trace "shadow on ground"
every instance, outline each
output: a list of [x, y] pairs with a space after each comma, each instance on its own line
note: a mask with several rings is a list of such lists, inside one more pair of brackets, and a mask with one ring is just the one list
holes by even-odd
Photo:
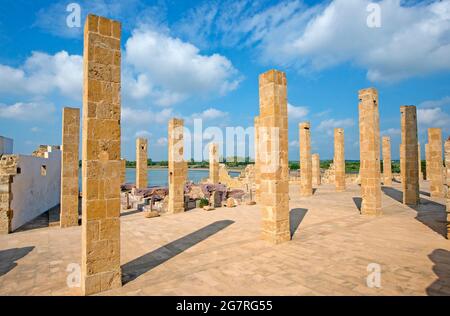
[[[416, 220], [417, 220], [445, 238], [446, 238], [446, 206], [428, 199], [420, 198], [419, 205], [414, 206], [412, 205], [408, 205], [409, 207], [417, 212]], [[387, 195], [400, 203], [403, 203], [403, 192], [394, 188], [390, 187], [382, 187], [382, 191]]]
[[360, 197], [354, 197], [352, 198], [355, 205], [358, 209], [359, 212], [361, 213], [362, 198]]
[[151, 270], [161, 264], [178, 255], [189, 248], [199, 243], [222, 230], [234, 223], [234, 221], [228, 220], [220, 220], [222, 221], [217, 221], [183, 237], [161, 247], [153, 251], [135, 259], [127, 263], [122, 266], [122, 282], [125, 284], [136, 279], [141, 275]]
[[293, 237], [298, 228], [300, 224], [303, 220], [308, 210], [303, 208], [295, 208], [290, 211], [290, 232], [291, 238]]
[[34, 245], [29, 247], [17, 248], [13, 248], [0, 251], [0, 276], [4, 275], [13, 269], [18, 265], [16, 261], [24, 257], [34, 249]]
[[443, 249], [436, 249], [428, 256], [434, 265], [432, 269], [438, 278], [437, 280], [427, 287], [426, 291], [428, 295], [443, 295], [447, 296], [450, 295], [450, 251]]

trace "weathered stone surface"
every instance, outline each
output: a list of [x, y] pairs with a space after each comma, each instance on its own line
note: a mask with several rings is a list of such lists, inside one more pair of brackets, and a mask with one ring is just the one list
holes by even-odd
[[383, 136], [382, 141], [382, 146], [383, 168], [383, 184], [386, 186], [391, 186], [392, 184], [392, 179], [393, 177], [392, 172], [391, 151], [391, 140], [389, 136]]
[[407, 205], [417, 205], [419, 202], [419, 179], [418, 162], [417, 121], [416, 106], [400, 106], [401, 118], [401, 133], [400, 158], [401, 166], [400, 166], [402, 182], [403, 196], [403, 203]]
[[260, 141], [259, 132], [259, 116], [254, 117], [254, 143], [255, 141], [254, 149], [255, 153], [254, 176], [255, 195], [254, 199], [257, 204], [260, 204], [260, 195], [261, 197], [260, 186], [261, 181], [260, 174], [260, 150], [259, 145]]
[[428, 128], [428, 140], [429, 162], [429, 177], [427, 174], [427, 178], [431, 181], [430, 185], [430, 189], [431, 197], [444, 197], [444, 187], [443, 168], [442, 145], [442, 132], [440, 128]]
[[84, 75], [82, 149], [82, 278], [81, 286], [83, 294], [87, 295], [116, 288], [121, 286], [120, 250], [120, 180], [122, 164], [120, 158], [120, 114], [121, 110], [120, 91], [120, 23], [105, 18], [92, 15], [88, 15], [85, 26], [84, 41]]
[[183, 136], [184, 120], [174, 118], [169, 121], [168, 128], [168, 156], [169, 160], [168, 163], [169, 179], [168, 178], [169, 185], [169, 190], [168, 213], [179, 213], [185, 211], [184, 204], [184, 188], [187, 177], [187, 163], [184, 159], [184, 140]]
[[345, 151], [344, 134], [344, 130], [341, 128], [334, 128], [334, 158], [333, 162], [335, 169], [335, 183], [336, 191], [339, 192], [345, 191], [346, 185], [345, 178], [346, 180], [345, 171]]
[[417, 144], [418, 148], [418, 165], [419, 177], [419, 181], [422, 180], [424, 180], [424, 178], [422, 170], [422, 166], [421, 151], [421, 147], [420, 143]]
[[235, 199], [233, 198], [228, 198], [226, 201], [226, 207], [231, 208], [236, 207], [237, 205], [237, 203]]
[[426, 166], [425, 175], [425, 179], [428, 180], [430, 179], [429, 172], [430, 159], [429, 150], [429, 143], [425, 144], [425, 152]]
[[360, 142], [360, 160], [361, 194], [362, 200], [361, 209], [361, 213], [367, 215], [381, 215], [381, 185], [380, 156], [380, 137], [379, 120], [378, 93], [376, 89], [372, 88], [359, 90], [359, 120]]
[[216, 143], [210, 143], [209, 146], [209, 179], [210, 183], [216, 184], [219, 183], [219, 151], [218, 144]]
[[69, 108], [63, 108], [62, 129], [62, 146], [61, 169], [61, 190], [60, 213], [60, 227], [78, 226], [78, 217], [79, 219], [78, 209], [79, 191], [78, 193], [79, 179], [79, 144], [80, 122], [80, 110], [77, 108]]
[[121, 184], [125, 184], [126, 182], [126, 159], [121, 159], [121, 174], [120, 178], [121, 180], [120, 179]]
[[0, 160], [0, 234], [8, 234], [12, 231], [11, 223], [14, 213], [11, 207], [12, 195], [11, 185], [13, 181], [13, 177], [17, 174], [18, 162], [19, 158], [18, 155], [3, 155]]
[[315, 153], [317, 154], [312, 154], [312, 180], [313, 184], [317, 186], [321, 185], [321, 175], [320, 162], [320, 158], [319, 154]]
[[[450, 138], [446, 140], [445, 145], [445, 156], [446, 176], [447, 187], [450, 187]], [[447, 223], [446, 227], [447, 229], [447, 239], [450, 239], [450, 195], [448, 191], [447, 190], [446, 203], [446, 207], [447, 217], [446, 215]]]
[[299, 123], [300, 156], [300, 195], [304, 197], [310, 196], [313, 194], [312, 185], [312, 164], [311, 147], [310, 124], [309, 122]]
[[158, 212], [156, 211], [144, 211], [146, 212], [142, 212], [144, 213], [144, 217], [147, 218], [153, 218], [158, 217], [160, 216]]
[[275, 70], [271, 70], [259, 76], [259, 88], [260, 106], [259, 121], [260, 127], [258, 132], [260, 140], [258, 143], [260, 162], [260, 201], [262, 212], [262, 238], [267, 241], [277, 244], [287, 241], [291, 239], [290, 230], [288, 183], [289, 176], [288, 161], [288, 128], [287, 105], [287, 82], [285, 73]]
[[136, 141], [136, 188], [147, 188], [148, 184], [148, 180], [147, 177], [148, 173], [147, 162], [148, 143], [147, 139], [143, 138], [137, 138]]

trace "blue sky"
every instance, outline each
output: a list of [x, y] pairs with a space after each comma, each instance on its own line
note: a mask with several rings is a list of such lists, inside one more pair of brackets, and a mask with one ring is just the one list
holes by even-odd
[[[88, 12], [120, 20], [122, 25], [122, 156], [134, 161], [136, 135], [149, 138], [149, 155], [153, 160], [167, 159], [167, 120], [175, 116], [185, 118], [187, 127], [192, 126], [192, 118], [203, 118], [203, 127], [251, 126], [258, 111], [258, 75], [272, 68], [286, 71], [288, 82], [290, 160], [298, 160], [298, 123], [310, 120], [312, 127], [312, 150], [319, 153], [322, 159], [333, 158], [333, 127], [345, 128], [346, 159], [359, 159], [358, 112], [358, 90], [372, 86], [378, 88], [380, 100], [381, 133], [392, 137], [392, 157], [397, 160], [400, 137], [400, 105], [414, 105], [418, 106], [419, 136], [421, 144], [426, 143], [426, 128], [442, 127], [444, 140], [449, 136], [450, 127], [450, 1], [404, 1], [390, 0], [376, 1], [380, 9], [380, 27], [369, 27], [367, 23], [369, 0], [302, 1], [175, 1], [113, 0], [91, 1], [77, 1], [81, 9], [81, 27]], [[40, 144], [59, 144], [61, 140], [61, 110], [63, 106], [81, 107], [82, 50], [83, 46], [82, 28], [69, 28], [66, 23], [68, 4], [76, 1], [15, 0], [2, 3], [0, 20], [0, 134], [14, 139], [15, 152], [29, 154]]]

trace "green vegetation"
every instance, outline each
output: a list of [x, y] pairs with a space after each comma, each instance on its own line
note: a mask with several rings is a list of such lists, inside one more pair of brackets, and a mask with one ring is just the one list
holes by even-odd
[[209, 204], [209, 200], [205, 198], [201, 198], [203, 199], [200, 199], [199, 203], [199, 207], [202, 208], [205, 206], [208, 206]]

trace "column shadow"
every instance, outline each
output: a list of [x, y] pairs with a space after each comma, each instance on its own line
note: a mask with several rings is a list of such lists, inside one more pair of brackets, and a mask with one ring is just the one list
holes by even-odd
[[[417, 212], [416, 220], [417, 220], [445, 238], [447, 234], [446, 222], [446, 206], [440, 203], [424, 198], [420, 198], [419, 205], [406, 205]], [[400, 203], [403, 203], [403, 192], [394, 188], [390, 187], [383, 187], [382, 191], [387, 195]]]
[[30, 246], [28, 247], [18, 248], [14, 248], [3, 250], [0, 251], [0, 276], [4, 275], [13, 269], [18, 265], [16, 261], [24, 257], [34, 249], [34, 246]]
[[196, 231], [176, 240], [157, 249], [133, 260], [123, 265], [122, 266], [122, 283], [125, 284], [136, 279], [141, 275], [149, 271], [163, 263], [178, 255], [184, 251], [201, 242], [229, 226], [234, 223], [234, 221], [228, 220], [221, 220], [210, 224]]
[[438, 278], [438, 279], [428, 286], [426, 290], [427, 294], [433, 296], [438, 295], [442, 296], [443, 295], [447, 296], [450, 295], [450, 251], [443, 249], [435, 249], [432, 253], [428, 255], [429, 258], [434, 264], [432, 269]]
[[308, 210], [303, 208], [295, 208], [290, 211], [290, 232], [291, 238], [293, 237], [298, 228], [300, 224], [303, 220]]
[[358, 210], [361, 214], [362, 198], [360, 197], [354, 197], [352, 198], [355, 205], [358, 209]]

